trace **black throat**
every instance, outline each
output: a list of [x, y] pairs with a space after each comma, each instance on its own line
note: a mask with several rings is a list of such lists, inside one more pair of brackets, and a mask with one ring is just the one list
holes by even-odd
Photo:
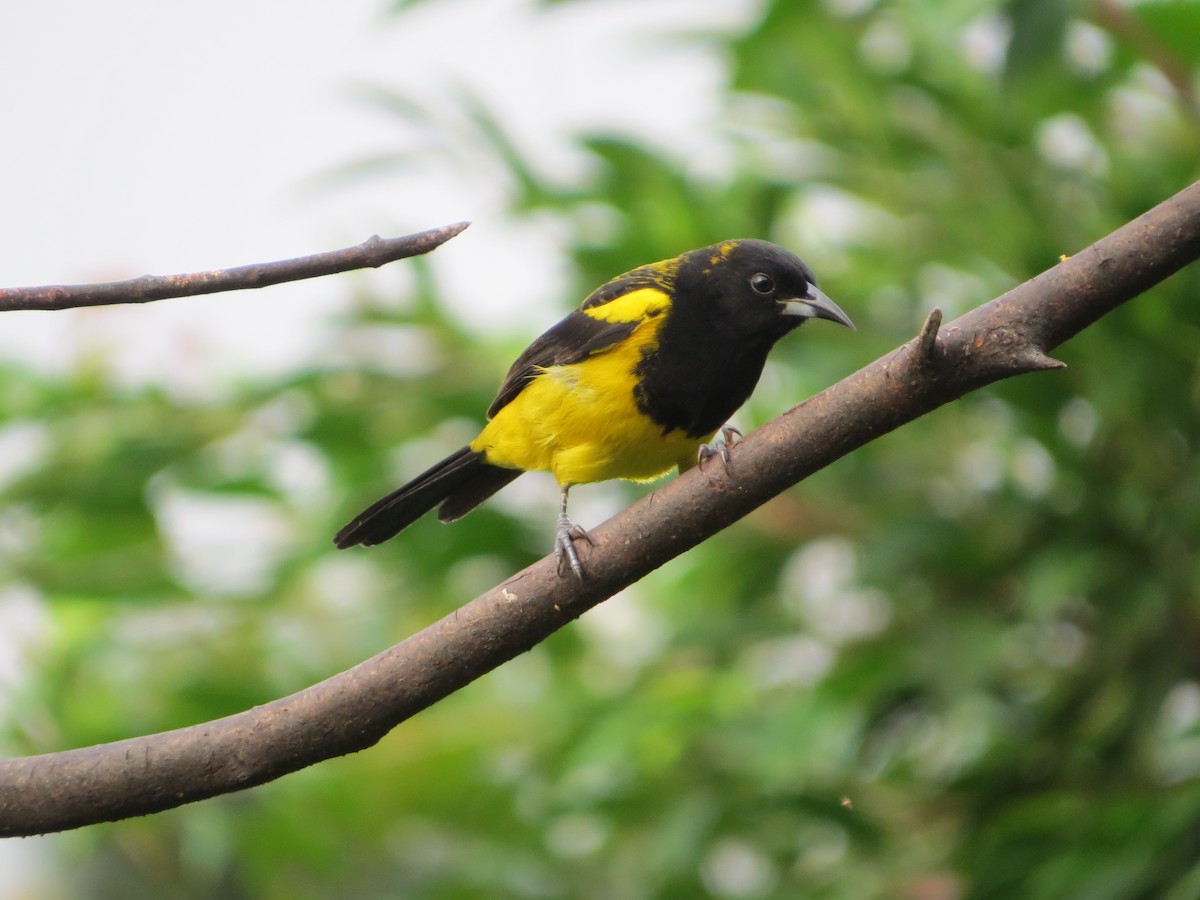
[[734, 338], [718, 323], [693, 315], [668, 315], [659, 332], [658, 346], [645, 353], [635, 370], [637, 381], [633, 394], [638, 408], [666, 432], [678, 430], [693, 438], [706, 437], [728, 421], [729, 417], [748, 399], [759, 379], [768, 353], [774, 341], [766, 338]]

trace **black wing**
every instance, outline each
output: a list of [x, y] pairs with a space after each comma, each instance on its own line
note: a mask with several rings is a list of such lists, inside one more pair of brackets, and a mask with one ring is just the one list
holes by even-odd
[[487, 413], [489, 419], [515, 398], [541, 369], [551, 366], [573, 364], [613, 346], [631, 334], [641, 320], [611, 321], [586, 313], [638, 290], [653, 289], [669, 295], [674, 283], [675, 259], [634, 269], [604, 284], [585, 299], [580, 309], [570, 314], [535, 340], [512, 365]]
[[532, 379], [546, 367], [577, 363], [618, 343], [632, 333], [639, 321], [609, 322], [592, 317], [581, 311], [575, 311], [537, 338], [517, 359], [508, 372], [487, 412], [489, 420], [517, 396]]

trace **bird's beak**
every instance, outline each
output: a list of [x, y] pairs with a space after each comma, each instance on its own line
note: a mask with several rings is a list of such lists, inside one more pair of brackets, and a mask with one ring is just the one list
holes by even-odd
[[842, 325], [852, 330], [857, 330], [849, 317], [839, 308], [837, 304], [814, 285], [809, 284], [805, 297], [781, 301], [781, 314], [806, 318], [817, 318], [829, 320]]

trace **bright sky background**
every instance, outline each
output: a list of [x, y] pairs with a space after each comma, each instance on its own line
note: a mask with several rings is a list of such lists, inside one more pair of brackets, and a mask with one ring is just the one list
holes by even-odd
[[[581, 0], [534, 11], [534, 0], [435, 0], [398, 17], [386, 16], [384, 0], [331, 3], [221, 0], [189, 5], [140, 0], [101, 4], [73, 0], [0, 4], [0, 285], [97, 281], [223, 267], [305, 254], [466, 219], [474, 226], [433, 255], [456, 310], [479, 309], [483, 327], [533, 334], [562, 308], [565, 273], [554, 224], [535, 222], [518, 228], [501, 218], [503, 186], [469, 164], [470, 152], [434, 155], [408, 173], [318, 189], [313, 182], [348, 163], [382, 153], [429, 150], [430, 138], [355, 100], [354, 85], [377, 84], [454, 114], [455, 89], [467, 85], [555, 178], [580, 179], [588, 168], [566, 139], [575, 130], [617, 130], [639, 135], [696, 166], [718, 150], [715, 89], [723, 79], [722, 61], [699, 42], [674, 39], [682, 21], [694, 32], [739, 27], [755, 18], [757, 0]], [[151, 379], [184, 391], [207, 391], [212, 384], [295, 366], [321, 354], [324, 319], [338, 310], [358, 277], [400, 292], [405, 278], [402, 262], [380, 272], [303, 282], [257, 291], [64, 313], [5, 313], [0, 336], [0, 360], [18, 359], [42, 371], [63, 371], [82, 353], [111, 350], [115, 377], [135, 383]], [[0, 898], [42, 895], [53, 883], [47, 849], [68, 836], [0, 842]], [[480, 272], [487, 272], [488, 297], [479, 297]]]
[[[5, 131], [0, 172], [0, 285], [94, 281], [222, 267], [299, 255], [467, 219], [473, 228], [434, 255], [456, 309], [475, 304], [490, 325], [534, 333], [563, 289], [564, 273], [552, 222], [515, 227], [499, 218], [502, 189], [494, 175], [469, 165], [469, 153], [430, 154], [431, 137], [356, 99], [355, 86], [379, 85], [446, 111], [446, 122], [462, 121], [453, 97], [460, 85], [477, 94], [534, 157], [559, 179], [580, 178], [587, 167], [566, 138], [575, 130], [609, 128], [636, 133], [687, 158], [703, 157], [718, 111], [709, 107], [723, 75], [720, 61], [699, 42], [673, 38], [684, 20], [693, 31], [736, 27], [754, 18], [755, 0], [610, 0], [535, 7], [533, 0], [438, 0], [390, 17], [382, 0], [282, 4], [258, 0], [218, 0], [198, 5], [129, 0], [115, 6], [68, 0], [0, 6], [0, 117]], [[292, 365], [319, 352], [320, 320], [338, 307], [353, 282], [331, 278], [252, 292], [75, 313], [6, 314], [0, 353], [52, 371], [88, 348], [113, 347], [118, 378], [135, 381], [151, 378], [194, 390], [224, 378]], [[317, 180], [354, 160], [397, 151], [426, 153], [412, 171], [347, 183]], [[391, 290], [400, 290], [405, 274], [402, 265], [369, 275]], [[489, 271], [490, 297], [478, 297], [479, 271]], [[454, 147], [463, 134], [434, 135]]]

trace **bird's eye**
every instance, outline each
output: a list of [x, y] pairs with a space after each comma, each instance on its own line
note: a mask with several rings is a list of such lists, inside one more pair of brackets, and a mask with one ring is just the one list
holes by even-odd
[[750, 284], [753, 290], [761, 294], [769, 294], [773, 292], [774, 288], [774, 283], [772, 278], [768, 275], [764, 273], [757, 273], [750, 277]]

